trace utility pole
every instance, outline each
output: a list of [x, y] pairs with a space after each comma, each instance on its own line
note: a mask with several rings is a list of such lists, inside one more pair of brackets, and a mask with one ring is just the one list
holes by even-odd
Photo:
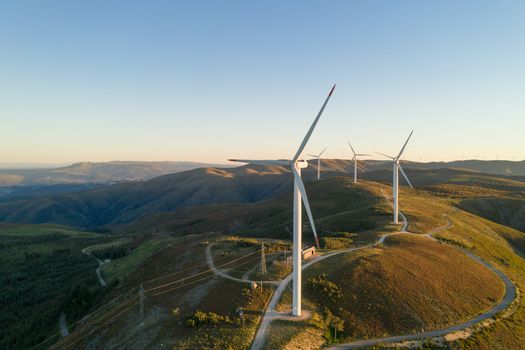
[[236, 308], [238, 309], [236, 310], [242, 322], [242, 330], [244, 330], [244, 311], [242, 307], [238, 307], [240, 308]]
[[141, 283], [140, 286], [139, 294], [140, 302], [140, 326], [143, 327], [144, 325], [144, 306], [145, 292], [143, 287], [143, 283]]
[[261, 256], [260, 271], [261, 275], [266, 275], [267, 273], [267, 269], [265, 256], [265, 252], [264, 243], [262, 243], [261, 250]]

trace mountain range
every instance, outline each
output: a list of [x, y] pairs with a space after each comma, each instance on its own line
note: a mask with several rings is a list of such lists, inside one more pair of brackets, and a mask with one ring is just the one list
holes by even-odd
[[[214, 204], [259, 202], [291, 191], [293, 180], [289, 170], [283, 167], [267, 167], [246, 165], [234, 168], [203, 167], [187, 171], [160, 176], [144, 181], [132, 181], [76, 192], [46, 195], [0, 203], [0, 221], [26, 223], [53, 223], [69, 225], [84, 229], [109, 228], [133, 222], [155, 214], [175, 211], [180, 208], [194, 207]], [[491, 164], [483, 161], [475, 162], [453, 162], [453, 167], [448, 167], [448, 163], [426, 163], [404, 162], [403, 166], [416, 187], [428, 187], [436, 192], [440, 191], [440, 186], [468, 185], [480, 193], [491, 194], [495, 191], [505, 192], [510, 196], [525, 196], [525, 176], [519, 172], [524, 162], [508, 162], [499, 168], [503, 174], [497, 175], [482, 173], [471, 168], [483, 169]], [[391, 163], [387, 161], [368, 161], [362, 165], [364, 179], [388, 183], [391, 179]], [[351, 160], [322, 160], [322, 178], [347, 175], [352, 168]], [[93, 169], [97, 166], [79, 165], [61, 173], [85, 175], [93, 172], [82, 169]], [[303, 176], [306, 182], [315, 180], [316, 172], [314, 165], [304, 169]], [[509, 169], [522, 176], [508, 175]], [[114, 168], [119, 164], [113, 164], [103, 169]], [[134, 165], [139, 169], [144, 169], [139, 165]]]
[[109, 162], [81, 162], [63, 167], [42, 169], [44, 168], [4, 169], [0, 169], [0, 186], [33, 185], [68, 184], [102, 183], [128, 181], [146, 180], [151, 178], [170, 173], [174, 173], [194, 169], [200, 167], [219, 167], [222, 165], [207, 163], [172, 161], [153, 162], [137, 161], [113, 161]]

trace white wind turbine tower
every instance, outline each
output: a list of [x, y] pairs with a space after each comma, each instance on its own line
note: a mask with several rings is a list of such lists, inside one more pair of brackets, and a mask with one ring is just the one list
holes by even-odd
[[302, 209], [301, 200], [303, 201], [311, 226], [315, 239], [318, 248], [319, 244], [316, 230], [307, 196], [303, 182], [301, 178], [301, 169], [306, 168], [308, 164], [305, 160], [299, 159], [310, 137], [328, 102], [335, 88], [335, 84], [330, 91], [315, 119], [295, 154], [291, 160], [250, 160], [230, 159], [230, 161], [240, 162], [268, 166], [283, 166], [290, 167], [294, 176], [293, 227], [293, 294], [292, 315], [297, 316], [301, 316], [301, 303], [302, 259]]
[[392, 157], [388, 155], [382, 153], [378, 153], [388, 158], [392, 159], [393, 163], [393, 183], [392, 181], [393, 191], [394, 223], [397, 224], [398, 222], [399, 207], [398, 205], [399, 189], [398, 170], [400, 170], [402, 174], [411, 188], [414, 189], [411, 183], [403, 169], [399, 161], [401, 156], [404, 151], [407, 144], [409, 140], [412, 135], [413, 130], [408, 137], [405, 143], [399, 153], [396, 157]]
[[361, 156], [371, 156], [368, 154], [360, 154], [356, 153], [349, 141], [348, 140], [348, 145], [349, 145], [354, 155], [355, 156], [351, 159], [354, 161], [354, 183], [357, 183], [357, 173], [358, 165], [357, 167], [358, 157]]
[[320, 178], [320, 158], [322, 154], [326, 151], [327, 147], [326, 147], [317, 155], [307, 155], [310, 157], [316, 158], [317, 160], [317, 179], [319, 182]]

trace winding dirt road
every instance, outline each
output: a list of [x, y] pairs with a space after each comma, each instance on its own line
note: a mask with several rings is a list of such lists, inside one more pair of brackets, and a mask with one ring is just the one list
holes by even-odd
[[82, 249], [81, 252], [93, 258], [97, 261], [99, 265], [96, 270], [96, 274], [98, 278], [100, 284], [104, 289], [107, 285], [101, 274], [101, 270], [105, 262], [99, 259], [91, 254], [91, 249], [97, 246], [98, 245], [94, 245]]
[[[328, 347], [327, 349], [353, 349], [366, 347], [376, 345], [380, 343], [393, 343], [418, 339], [441, 337], [457, 331], [464, 330], [485, 320], [506, 309], [516, 297], [516, 288], [510, 279], [503, 273], [485, 261], [469, 252], [463, 250], [467, 255], [482, 265], [496, 273], [505, 285], [506, 291], [503, 300], [497, 305], [490, 310], [466, 322], [440, 330], [430, 331], [413, 334], [363, 340]], [[269, 324], [275, 319], [282, 318], [282, 313], [276, 312], [275, 309], [284, 291], [292, 279], [291, 274], [280, 282], [268, 305], [251, 347], [251, 350], [259, 350], [263, 349]], [[310, 266], [323, 260], [336, 255], [364, 249], [379, 245], [384, 242], [386, 238], [399, 234], [411, 234], [408, 230], [408, 220], [405, 214], [400, 212], [403, 222], [403, 224], [399, 232], [383, 235], [374, 243], [359, 247], [351, 248], [327, 254], [316, 258], [302, 265], [303, 271]], [[449, 220], [449, 224], [439, 228], [426, 235], [427, 238], [435, 240], [432, 234], [447, 228], [452, 227], [453, 223]]]

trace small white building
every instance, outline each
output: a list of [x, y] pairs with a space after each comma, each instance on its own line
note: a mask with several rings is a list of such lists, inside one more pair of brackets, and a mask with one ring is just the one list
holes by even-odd
[[302, 258], [303, 260], [307, 260], [312, 257], [316, 255], [315, 245], [310, 247], [302, 250]]

